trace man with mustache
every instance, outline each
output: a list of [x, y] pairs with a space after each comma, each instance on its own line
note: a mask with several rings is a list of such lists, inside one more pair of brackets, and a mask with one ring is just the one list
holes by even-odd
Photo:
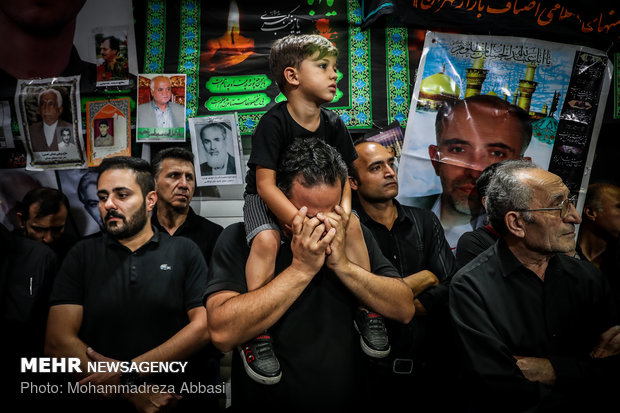
[[218, 122], [213, 122], [203, 126], [200, 131], [199, 136], [206, 154], [206, 161], [200, 164], [201, 175], [205, 176], [210, 175], [225, 175], [236, 174], [235, 158], [227, 152], [227, 143], [228, 129], [226, 124]]
[[463, 393], [469, 397], [470, 411], [554, 411], [600, 411], [611, 401], [619, 383], [620, 355], [620, 327], [609, 285], [604, 276], [588, 262], [565, 255], [575, 248], [575, 226], [582, 221], [568, 190], [561, 178], [528, 162], [517, 168], [510, 164], [498, 167], [486, 191], [485, 205], [490, 223], [500, 235], [498, 242], [475, 258], [456, 273], [450, 284], [450, 311], [461, 347], [467, 387]]
[[428, 198], [425, 205], [416, 202], [417, 206], [429, 207], [439, 217], [449, 244], [454, 251], [460, 236], [465, 232], [475, 229], [483, 224], [482, 215], [483, 211], [476, 189], [476, 180], [487, 166], [505, 159], [521, 159], [531, 140], [532, 130], [528, 113], [516, 106], [495, 96], [477, 95], [455, 102], [445, 102], [438, 112], [435, 124], [437, 143], [429, 146], [429, 156], [436, 174], [441, 180], [442, 194]]
[[168, 233], [172, 236], [183, 236], [194, 241], [201, 250], [207, 264], [210, 260], [212, 251], [219, 235], [222, 231], [223, 227], [195, 213], [190, 204], [194, 194], [196, 186], [194, 171], [194, 154], [187, 149], [176, 147], [161, 150], [152, 158], [152, 169], [155, 180], [158, 199], [152, 217], [152, 224], [160, 230]]
[[373, 388], [370, 402], [377, 407], [398, 409], [406, 404], [410, 398], [409, 389], [414, 388], [425, 396], [418, 399], [415, 405], [422, 410], [426, 407], [449, 411], [450, 398], [440, 397], [441, 391], [455, 377], [454, 372], [447, 369], [451, 362], [449, 347], [445, 345], [451, 342], [445, 332], [449, 331], [447, 312], [448, 283], [455, 270], [455, 261], [438, 218], [427, 209], [401, 205], [395, 198], [398, 194], [398, 182], [394, 164], [395, 156], [379, 143], [362, 141], [355, 146], [358, 156], [349, 168], [349, 182], [356, 195], [353, 199], [353, 207], [358, 212], [360, 220], [372, 233], [384, 255], [398, 271], [413, 292], [416, 311], [412, 320], [406, 325], [387, 320], [387, 329], [392, 349], [387, 358], [369, 360], [370, 371], [368, 385]]
[[[202, 297], [206, 280], [206, 266], [203, 256], [194, 242], [183, 237], [172, 237], [151, 225], [150, 214], [158, 200], [149, 163], [141, 159], [118, 156], [104, 159], [99, 168], [98, 187], [99, 207], [106, 231], [102, 236], [84, 240], [76, 245], [67, 256], [57, 276], [51, 296], [45, 348], [46, 354], [56, 357], [75, 357], [80, 358], [82, 373], [76, 374], [82, 384], [111, 385], [105, 394], [98, 394], [108, 402], [89, 398], [83, 401], [87, 405], [75, 406], [82, 411], [146, 411], [154, 406], [169, 407], [178, 403], [192, 411], [208, 406], [217, 408], [217, 394], [183, 394], [182, 383], [201, 381], [206, 384], [215, 377], [205, 377], [206, 359], [203, 350], [209, 341], [206, 312], [202, 304]], [[94, 361], [168, 362], [188, 360], [186, 371], [170, 375], [152, 372], [88, 372], [87, 363]], [[164, 393], [150, 387], [145, 392], [113, 392], [122, 385], [130, 386], [143, 384], [167, 384]]]

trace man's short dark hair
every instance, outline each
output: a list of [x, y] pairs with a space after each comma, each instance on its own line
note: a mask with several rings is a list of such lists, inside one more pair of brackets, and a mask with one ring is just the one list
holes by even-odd
[[99, 122], [99, 126], [101, 126], [103, 124], [107, 126], [109, 126], [108, 120], [107, 119], [103, 119]]
[[184, 148], [178, 147], [171, 147], [162, 150], [156, 153], [151, 162], [152, 172], [153, 175], [156, 179], [161, 171], [161, 166], [162, 162], [166, 159], [173, 159], [185, 161], [190, 162], [193, 166], [194, 160], [194, 154], [190, 151]]
[[22, 214], [24, 222], [29, 219], [29, 207], [34, 204], [39, 204], [39, 209], [35, 218], [43, 217], [58, 213], [63, 205], [69, 210], [70, 207], [68, 199], [65, 194], [54, 188], [44, 187], [39, 187], [30, 191], [25, 195], [20, 204], [19, 209]]
[[277, 185], [287, 197], [289, 196], [294, 180], [299, 177], [304, 187], [313, 187], [320, 184], [334, 185], [338, 181], [343, 187], [348, 176], [347, 167], [342, 157], [335, 148], [316, 138], [304, 139], [298, 138], [287, 148], [282, 157], [276, 175], [276, 181]]
[[223, 122], [209, 122], [202, 126], [199, 133], [200, 138], [201, 142], [203, 139], [202, 135], [204, 130], [205, 130], [212, 127], [219, 128], [222, 132], [224, 139], [226, 139], [227, 135], [227, 130], [231, 129], [227, 126], [229, 125]]
[[100, 164], [98, 169], [99, 175], [97, 179], [97, 185], [101, 176], [105, 171], [113, 169], [126, 169], [133, 170], [136, 175], [136, 181], [140, 188], [144, 197], [150, 192], [155, 190], [155, 185], [149, 162], [146, 161], [140, 158], [127, 156], [116, 156], [114, 157], [105, 158]]
[[[505, 215], [510, 211], [528, 209], [533, 195], [532, 188], [517, 176], [517, 171], [529, 169], [539, 169], [534, 163], [522, 160], [513, 160], [499, 166], [495, 171], [486, 190], [486, 210], [490, 224], [499, 234], [504, 234], [508, 231], [504, 221]], [[520, 212], [522, 218], [527, 222], [533, 222], [533, 214], [526, 212]]]
[[108, 37], [104, 37], [101, 41], [101, 45], [102, 44], [107, 40], [108, 40], [110, 45], [110, 49], [118, 51], [120, 47], [120, 40], [117, 38], [113, 36], [106, 36]]
[[505, 110], [516, 118], [522, 126], [521, 143], [521, 150], [520, 155], [523, 155], [530, 143], [532, 134], [532, 127], [529, 115], [525, 110], [502, 99], [496, 96], [488, 95], [474, 95], [461, 100], [444, 102], [438, 111], [435, 122], [435, 127], [437, 142], [439, 145], [439, 140], [442, 135], [446, 123], [450, 121], [450, 117], [454, 111], [461, 107], [465, 107], [471, 103], [476, 103], [498, 109]]

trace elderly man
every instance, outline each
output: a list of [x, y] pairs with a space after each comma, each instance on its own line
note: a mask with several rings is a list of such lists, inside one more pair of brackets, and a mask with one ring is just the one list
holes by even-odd
[[606, 393], [618, 379], [620, 332], [608, 283], [599, 271], [587, 262], [570, 257], [565, 254], [575, 248], [575, 227], [581, 220], [568, 189], [559, 177], [529, 163], [521, 168], [499, 166], [486, 191], [486, 208], [491, 225], [500, 235], [500, 240], [457, 272], [450, 286], [450, 309], [471, 387], [468, 392], [474, 411], [571, 411], [580, 410], [596, 411], [610, 394]]
[[[87, 239], [77, 244], [66, 258], [55, 281], [51, 297], [45, 348], [48, 355], [55, 357], [75, 357], [80, 359], [82, 373], [78, 374], [81, 383], [108, 389], [101, 396], [110, 398], [110, 403], [89, 399], [80, 411], [91, 411], [101, 406], [105, 411], [146, 411], [154, 406], [169, 407], [182, 396], [190, 411], [210, 407], [203, 398], [211, 400], [211, 407], [217, 406], [214, 394], [189, 392], [182, 384], [213, 378], [202, 376], [205, 365], [200, 352], [209, 341], [206, 313], [202, 303], [202, 294], [206, 278], [206, 267], [202, 254], [193, 242], [182, 237], [171, 237], [151, 226], [150, 214], [157, 200], [153, 179], [148, 162], [132, 157], [111, 157], [101, 162], [98, 183], [99, 208], [107, 232], [100, 237]], [[177, 374], [167, 375], [161, 372], [130, 369], [123, 372], [89, 372], [86, 366], [90, 361], [111, 362], [117, 361], [146, 362], [168, 362], [188, 360], [187, 368]], [[120, 385], [137, 386], [143, 383], [167, 384], [160, 391], [147, 385], [142, 392], [123, 392]]]
[[152, 99], [150, 102], [139, 105], [137, 113], [138, 119], [138, 128], [181, 128], [185, 126], [185, 114], [183, 106], [170, 100], [173, 98], [170, 80], [167, 76], [155, 76], [150, 83], [150, 88]]
[[484, 224], [481, 215], [483, 211], [476, 189], [476, 180], [488, 165], [506, 159], [520, 159], [530, 143], [532, 131], [528, 113], [522, 109], [495, 96], [477, 95], [452, 103], [447, 101], [438, 112], [435, 124], [437, 143], [429, 146], [429, 156], [436, 174], [441, 180], [442, 194], [418, 199], [403, 199], [403, 201], [416, 206], [431, 208], [441, 221], [449, 244], [454, 251], [460, 236], [465, 232], [475, 229]]
[[31, 147], [33, 152], [59, 151], [58, 143], [61, 141], [60, 131], [66, 128], [71, 129], [73, 125], [59, 118], [63, 111], [63, 101], [61, 93], [57, 89], [50, 88], [39, 93], [38, 98], [38, 105], [42, 121], [34, 123], [29, 126], [29, 134]]
[[200, 164], [201, 175], [227, 175], [236, 173], [235, 158], [227, 152], [228, 129], [228, 125], [218, 122], [205, 124], [201, 129], [199, 134], [205, 153], [205, 161]]
[[[245, 265], [249, 252], [243, 223], [234, 224], [226, 228], [220, 237], [212, 258], [206, 294], [210, 331], [214, 344], [223, 351], [229, 351], [269, 329], [273, 337], [273, 346], [282, 367], [282, 377], [278, 384], [267, 386], [255, 381], [246, 374], [238, 352], [234, 352], [232, 376], [232, 406], [243, 411], [250, 408], [299, 411], [314, 411], [327, 406], [332, 410], [358, 408], [361, 401], [363, 362], [358, 336], [353, 327], [354, 315], [359, 302], [388, 318], [408, 324], [414, 312], [412, 292], [381, 253], [371, 234], [366, 229], [365, 234], [373, 274], [350, 262], [344, 252], [345, 214], [339, 204], [347, 174], [346, 166], [336, 150], [323, 142], [313, 138], [295, 141], [284, 154], [277, 172], [277, 182], [282, 191], [299, 210], [291, 226], [282, 224], [284, 242], [278, 253], [275, 277], [264, 286], [248, 292], [245, 275]], [[260, 357], [260, 349], [250, 357]]]
[[441, 225], [435, 215], [430, 210], [400, 205], [395, 199], [399, 188], [394, 166], [395, 158], [383, 145], [373, 142], [361, 142], [356, 145], [358, 157], [350, 168], [350, 184], [357, 197], [354, 207], [359, 214], [360, 221], [371, 230], [383, 253], [398, 270], [415, 295], [416, 314], [408, 326], [388, 321], [387, 329], [392, 349], [388, 358], [369, 361], [371, 370], [369, 382], [373, 390], [368, 393], [378, 407], [399, 409], [410, 401], [409, 389], [414, 388], [425, 396], [416, 398], [417, 408], [431, 408], [446, 410], [453, 400], [441, 396], [442, 388], [456, 377], [455, 370], [448, 371], [452, 352], [445, 344], [449, 343], [449, 320], [447, 316], [448, 283], [455, 269], [454, 257], [445, 239]]

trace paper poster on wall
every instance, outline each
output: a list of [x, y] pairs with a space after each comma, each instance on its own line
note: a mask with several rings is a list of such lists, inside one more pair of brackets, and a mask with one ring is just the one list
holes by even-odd
[[92, 29], [92, 48], [97, 64], [97, 78], [96, 83], [97, 87], [108, 86], [127, 86], [130, 82], [128, 51], [128, 38], [129, 28], [122, 26], [115, 26], [113, 27], [100, 27]]
[[131, 156], [130, 137], [131, 137], [130, 124], [130, 98], [123, 98], [108, 100], [88, 102], [86, 106], [87, 118], [88, 166], [98, 166], [104, 158], [112, 156]]
[[85, 166], [86, 159], [81, 131], [81, 118], [79, 84], [79, 76], [31, 80], [18, 80], [15, 102], [20, 130], [27, 149], [27, 168], [32, 170], [80, 168]]
[[141, 74], [138, 78], [137, 138], [137, 142], [147, 143], [158, 142], [185, 142], [186, 86], [186, 74]]
[[483, 212], [475, 187], [476, 178], [486, 166], [504, 159], [524, 157], [562, 177], [571, 191], [577, 194], [585, 191], [589, 174], [584, 174], [585, 168], [590, 167], [611, 77], [611, 66], [604, 52], [579, 46], [512, 37], [458, 35], [427, 32], [406, 129], [398, 175], [400, 184], [399, 200], [403, 203], [433, 209], [442, 222], [449, 242], [453, 248], [461, 234], [480, 225]]
[[190, 118], [189, 122], [192, 150], [197, 159], [195, 166], [196, 180], [198, 186], [242, 184], [245, 176], [245, 169], [241, 159], [242, 148], [238, 123], [236, 114]]

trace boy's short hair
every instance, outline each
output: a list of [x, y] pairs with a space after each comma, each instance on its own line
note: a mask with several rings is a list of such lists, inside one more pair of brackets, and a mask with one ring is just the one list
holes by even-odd
[[279, 88], [284, 94], [285, 91], [286, 81], [284, 77], [284, 69], [288, 67], [298, 68], [303, 60], [313, 55], [318, 51], [319, 53], [318, 59], [328, 56], [338, 57], [338, 49], [327, 39], [319, 35], [312, 34], [310, 35], [289, 35], [276, 40], [272, 46], [269, 59], [269, 63], [271, 72], [274, 77]]

